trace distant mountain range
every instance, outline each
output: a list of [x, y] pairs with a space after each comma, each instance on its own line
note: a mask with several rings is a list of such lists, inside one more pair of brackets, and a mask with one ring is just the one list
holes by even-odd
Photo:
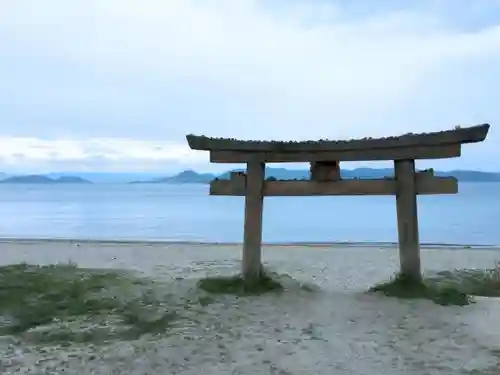
[[[229, 179], [230, 170], [221, 174], [199, 173], [192, 170], [187, 170], [172, 176], [142, 181], [135, 181], [132, 183], [166, 183], [173, 184], [196, 183], [206, 184], [216, 178], [221, 179]], [[463, 182], [500, 182], [500, 173], [462, 170], [454, 170], [449, 172], [437, 171], [434, 172], [436, 176], [452, 176]], [[374, 169], [370, 168], [357, 168], [352, 170], [341, 170], [341, 174], [342, 178], [347, 179], [359, 178], [360, 179], [375, 178], [392, 177], [395, 171], [391, 168]], [[305, 179], [309, 178], [309, 170], [294, 170], [283, 168], [266, 168], [266, 178], [272, 177], [282, 180]], [[244, 171], [244, 169], [236, 169], [232, 171]]]
[[[230, 170], [221, 174], [201, 173], [191, 170], [186, 170], [172, 176], [160, 177], [156, 174], [112, 173], [76, 173], [72, 175], [65, 173], [53, 173], [45, 175], [29, 175], [9, 176], [4, 173], [0, 173], [0, 184], [65, 184], [118, 183], [145, 184], [207, 184], [216, 178], [221, 179], [229, 179]], [[463, 182], [500, 182], [500, 173], [475, 171], [469, 170], [454, 170], [449, 172], [439, 171], [434, 171], [435, 175], [440, 176], [452, 176]], [[369, 168], [357, 168], [350, 170], [341, 170], [341, 176], [345, 179], [360, 178], [358, 179], [392, 177], [394, 172], [392, 168], [383, 168], [379, 169]], [[301, 170], [288, 169], [284, 168], [266, 168], [266, 178], [272, 177], [282, 180], [305, 179], [309, 178], [309, 170], [305, 169]], [[232, 171], [244, 171], [244, 169], [236, 169]], [[136, 178], [144, 178], [142, 181]]]
[[11, 176], [0, 180], [0, 184], [91, 184], [92, 182], [77, 176], [64, 176], [56, 178], [49, 177], [44, 175], [25, 175], [23, 176]]
[[109, 184], [124, 184], [128, 183], [132, 181], [143, 180], [150, 180], [162, 177], [166, 174], [162, 173], [140, 172], [83, 172], [70, 171], [62, 173], [50, 173], [45, 175], [52, 178], [66, 177], [70, 176], [78, 176], [84, 179], [92, 182], [96, 184], [100, 184], [104, 183]]
[[170, 183], [174, 184], [193, 183], [208, 183], [218, 176], [213, 174], [207, 173], [198, 173], [194, 171], [190, 170], [186, 170], [177, 174], [173, 176], [156, 178], [148, 180], [140, 181], [132, 181], [131, 183], [135, 184], [146, 183]]

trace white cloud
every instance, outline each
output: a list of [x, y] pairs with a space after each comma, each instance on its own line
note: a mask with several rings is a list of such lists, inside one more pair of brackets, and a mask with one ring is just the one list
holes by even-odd
[[0, 137], [0, 162], [9, 170], [18, 170], [25, 171], [34, 165], [48, 172], [54, 171], [54, 166], [67, 167], [72, 167], [76, 170], [83, 170], [94, 169], [98, 171], [112, 169], [137, 171], [152, 168], [157, 170], [162, 168], [168, 170], [164, 164], [173, 163], [178, 167], [204, 164], [207, 160], [207, 156], [200, 152], [191, 152], [187, 146], [164, 142], [139, 141], [128, 139], [99, 139], [77, 140], [62, 139], [52, 140], [44, 140], [36, 138]]
[[[500, 121], [500, 111], [497, 104], [500, 91], [492, 82], [500, 78], [500, 21], [473, 28], [461, 28], [458, 18], [486, 12], [495, 5], [487, 0], [463, 6], [463, 12], [452, 19], [437, 4], [448, 4], [447, 11], [456, 10], [456, 2], [419, 2], [419, 7], [409, 5], [401, 10], [365, 11], [361, 17], [341, 2], [331, 4], [319, 1], [179, 0], [141, 2], [130, 0], [87, 1], [35, 0], [23, 2], [0, 0], [0, 76], [4, 90], [0, 95], [0, 136], [50, 138], [51, 157], [42, 160], [79, 160], [98, 154], [110, 160], [139, 160], [143, 166], [159, 160], [172, 162], [185, 152], [183, 135], [190, 132], [247, 138], [301, 139], [321, 137], [340, 138], [435, 130], [461, 124]], [[481, 164], [489, 163], [500, 138], [493, 128], [489, 145], [474, 146], [479, 150], [468, 159]], [[42, 151], [18, 140], [13, 147], [27, 159], [41, 160]], [[98, 147], [91, 139], [107, 138], [105, 152]], [[167, 146], [161, 151], [156, 150], [156, 140], [163, 140]], [[4, 155], [2, 159], [14, 164], [19, 159]], [[374, 4], [361, 1], [368, 8]]]

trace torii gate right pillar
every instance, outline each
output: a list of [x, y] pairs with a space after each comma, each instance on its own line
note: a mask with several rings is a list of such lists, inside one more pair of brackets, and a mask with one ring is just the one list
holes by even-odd
[[398, 229], [398, 238], [400, 265], [400, 275], [406, 279], [417, 282], [422, 280], [421, 269], [420, 252], [418, 222], [417, 201], [417, 186], [414, 160], [396, 160], [394, 163], [395, 170], [396, 190], [396, 198]]

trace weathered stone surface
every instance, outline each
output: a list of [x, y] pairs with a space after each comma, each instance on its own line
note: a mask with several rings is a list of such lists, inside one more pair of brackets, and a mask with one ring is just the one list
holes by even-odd
[[320, 182], [335, 181], [339, 181], [341, 178], [340, 174], [340, 170], [338, 161], [334, 161], [330, 162], [311, 162], [310, 168], [311, 180], [314, 181]]
[[306, 141], [301, 142], [295, 141], [247, 141], [228, 138], [214, 138], [203, 136], [198, 136], [190, 134], [186, 136], [190, 148], [197, 150], [224, 151], [283, 152], [311, 152], [334, 151], [357, 150], [380, 148], [385, 148], [458, 144], [480, 142], [484, 140], [489, 130], [490, 124], [484, 124], [462, 128], [457, 126], [455, 129], [437, 132], [413, 134], [411, 133], [402, 135], [383, 138], [368, 138], [349, 140], [328, 140]]

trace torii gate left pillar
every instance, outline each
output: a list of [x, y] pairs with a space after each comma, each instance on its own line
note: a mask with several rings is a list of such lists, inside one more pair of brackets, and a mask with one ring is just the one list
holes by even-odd
[[242, 262], [242, 274], [245, 282], [250, 283], [258, 281], [262, 275], [261, 253], [262, 235], [263, 207], [263, 191], [265, 176], [265, 163], [259, 162], [249, 162], [247, 165], [247, 170], [245, 182], [246, 187], [245, 204], [244, 233], [244, 238]]

